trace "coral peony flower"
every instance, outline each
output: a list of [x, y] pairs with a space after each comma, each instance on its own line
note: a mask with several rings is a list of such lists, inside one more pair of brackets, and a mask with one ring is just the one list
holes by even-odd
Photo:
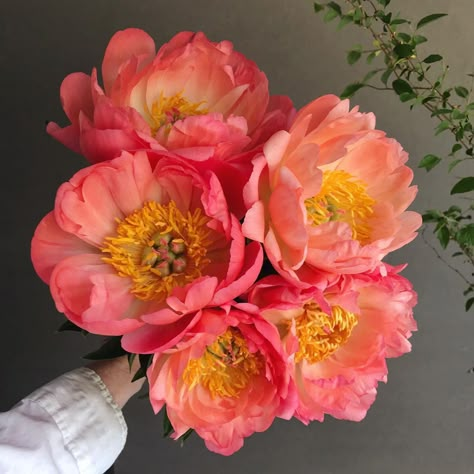
[[248, 313], [249, 305], [241, 305], [241, 309], [237, 307], [228, 307], [221, 309], [205, 309], [199, 323], [194, 329], [194, 334], [176, 349], [165, 353], [155, 355], [147, 374], [150, 386], [150, 400], [156, 413], [166, 404], [167, 414], [175, 432], [173, 437], [178, 438], [191, 428], [204, 440], [209, 450], [225, 455], [230, 455], [242, 447], [244, 438], [255, 432], [262, 432], [269, 428], [275, 417], [290, 418], [293, 414], [296, 403], [295, 393], [276, 328], [256, 314]]
[[375, 399], [378, 382], [386, 381], [387, 369], [385, 359], [389, 357], [397, 357], [411, 350], [408, 339], [417, 326], [411, 313], [417, 297], [409, 281], [395, 273], [399, 270], [386, 266], [369, 274], [348, 276], [342, 287], [329, 289], [322, 294], [318, 289], [299, 289], [278, 276], [269, 277], [257, 283], [250, 293], [249, 301], [259, 306], [262, 316], [278, 326], [286, 349], [293, 359], [293, 376], [300, 401], [295, 416], [306, 424], [312, 420], [322, 421], [325, 414], [341, 419], [359, 421], [364, 418], [369, 408]]
[[302, 109], [298, 114], [289, 132], [280, 131], [265, 144], [263, 153], [254, 160], [254, 171], [244, 191], [244, 197], [249, 208], [243, 227], [245, 236], [264, 243], [266, 252], [276, 270], [283, 276], [292, 280], [298, 285], [324, 285], [335, 280], [339, 274], [351, 274], [374, 270], [385, 255], [411, 241], [416, 235], [415, 230], [422, 224], [418, 213], [404, 212], [416, 195], [416, 186], [409, 187], [414, 173], [404, 164], [409, 156], [396, 141], [385, 137], [382, 132], [373, 130], [374, 118], [372, 114], [361, 114], [356, 109], [349, 110], [348, 100], [340, 101], [336, 96], [323, 96]]
[[92, 163], [117, 157], [123, 150], [132, 151], [163, 146], [173, 150], [201, 147], [205, 155], [211, 149], [220, 157], [263, 143], [278, 129], [286, 129], [294, 111], [290, 98], [277, 96], [269, 98], [267, 79], [254, 63], [235, 51], [229, 41], [217, 43], [210, 42], [203, 33], [180, 32], [156, 54], [154, 40], [144, 31], [137, 29], [126, 29], [115, 34], [107, 47], [102, 65], [103, 89], [99, 86], [95, 68], [91, 76], [81, 73], [73, 73], [64, 79], [60, 92], [62, 104], [71, 124], [63, 129], [53, 122], [48, 125], [47, 131], [63, 144], [87, 157]]
[[[58, 189], [54, 211], [47, 215], [38, 226], [32, 242], [32, 260], [38, 274], [49, 285], [58, 309], [77, 325], [91, 332], [107, 335], [119, 335], [135, 330], [144, 324], [141, 318], [167, 308], [168, 297], [181, 301], [181, 307], [198, 309], [208, 304], [221, 304], [233, 299], [248, 288], [256, 280], [262, 261], [262, 252], [257, 242], [246, 246], [238, 220], [230, 214], [219, 182], [212, 173], [201, 175], [185, 162], [164, 156], [150, 157], [143, 151], [134, 155], [124, 152], [121, 157], [83, 169]], [[170, 332], [183, 330], [179, 315], [171, 315], [161, 311], [163, 330]]]

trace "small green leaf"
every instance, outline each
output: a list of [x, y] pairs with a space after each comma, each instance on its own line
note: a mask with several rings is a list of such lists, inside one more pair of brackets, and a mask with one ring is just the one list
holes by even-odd
[[465, 118], [466, 118], [466, 114], [458, 109], [453, 109], [452, 116], [453, 119], [456, 120], [461, 120]]
[[423, 98], [421, 102], [423, 105], [427, 103], [436, 99], [438, 98], [435, 96], [430, 95], [430, 96]]
[[457, 95], [462, 98], [466, 98], [469, 94], [469, 93], [468, 89], [462, 86], [457, 86], [454, 88]]
[[432, 169], [442, 161], [438, 156], [432, 154], [428, 154], [422, 159], [418, 166], [420, 168], [425, 168], [428, 172]]
[[353, 18], [355, 23], [358, 24], [360, 24], [361, 21], [363, 16], [363, 13], [361, 8], [357, 7], [354, 12]]
[[136, 357], [136, 354], [130, 353], [129, 353], [127, 357], [128, 359], [129, 368], [130, 372], [132, 370], [132, 366], [134, 361]]
[[473, 111], [474, 109], [474, 102], [471, 103], [466, 106], [466, 111]]
[[443, 58], [441, 55], [437, 54], [432, 54], [428, 56], [423, 60], [424, 63], [429, 64], [437, 62], [442, 60]]
[[428, 41], [429, 40], [425, 37], [421, 35], [414, 35], [413, 38], [413, 44], [418, 45]]
[[165, 405], [163, 412], [163, 437], [165, 438], [172, 434], [174, 430], [172, 425], [167, 414], [167, 410]]
[[343, 15], [341, 18], [339, 23], [337, 27], [337, 30], [340, 30], [345, 26], [353, 21], [353, 17], [350, 15]]
[[449, 115], [452, 113], [452, 109], [442, 108], [440, 109], [438, 109], [432, 112], [431, 117], [433, 117], [441, 115]]
[[340, 95], [341, 99], [349, 98], [353, 96], [358, 90], [366, 86], [362, 83], [354, 83], [347, 86]]
[[181, 443], [181, 447], [185, 446], [184, 445], [184, 443], [194, 431], [192, 428], [188, 430], [180, 437], [178, 439]]
[[414, 50], [413, 46], [409, 44], [399, 43], [394, 47], [394, 51], [398, 58], [407, 58], [413, 55]]
[[463, 178], [455, 184], [451, 191], [450, 195], [469, 192], [474, 190], [474, 177], [467, 177]]
[[73, 323], [69, 320], [66, 320], [65, 322], [61, 324], [61, 325], [57, 330], [57, 332], [72, 331], [77, 332], [81, 332], [84, 330]]
[[139, 357], [140, 364], [140, 368], [137, 371], [132, 379], [132, 382], [138, 380], [138, 379], [146, 377], [147, 370], [148, 368], [151, 364], [153, 356], [150, 354], [140, 354]]
[[391, 0], [377, 0], [379, 4], [380, 4], [385, 7], [388, 6]]
[[465, 308], [466, 312], [470, 310], [470, 309], [474, 303], [474, 297], [471, 298], [466, 301]]
[[347, 57], [347, 61], [349, 65], [353, 65], [354, 64], [360, 59], [361, 55], [362, 54], [360, 49], [356, 49], [348, 52]]
[[451, 152], [453, 154], [457, 153], [458, 151], [462, 149], [462, 145], [458, 143], [457, 143], [453, 145]]
[[465, 246], [474, 246], [474, 224], [468, 224], [460, 229], [456, 234], [456, 239], [459, 244]]
[[321, 4], [315, 2], [313, 5], [313, 6], [315, 13], [318, 13], [324, 10], [325, 6]]
[[441, 226], [443, 227], [440, 227], [436, 234], [442, 248], [445, 250], [449, 242], [449, 231], [445, 226]]
[[438, 135], [446, 130], [450, 128], [450, 122], [446, 120], [440, 122], [436, 128], [436, 130], [435, 135]]
[[401, 102], [407, 102], [416, 98], [417, 97], [416, 94], [408, 92], [405, 92], [399, 95]]
[[402, 79], [397, 79], [392, 82], [392, 87], [397, 94], [399, 95], [405, 92], [408, 92], [413, 93], [413, 90], [409, 83]]
[[334, 10], [330, 8], [328, 8], [323, 18], [323, 21], [327, 23], [331, 21], [339, 16], [337, 12]]
[[448, 172], [451, 172], [459, 163], [463, 161], [462, 159], [457, 159], [453, 161], [448, 165]]
[[362, 83], [366, 83], [379, 72], [382, 70], [380, 69], [374, 69], [376, 70], [369, 71], [364, 78], [363, 77]]
[[459, 251], [460, 252], [456, 252], [452, 254], [452, 257], [455, 257], [464, 255], [464, 253]]
[[328, 7], [333, 10], [337, 12], [338, 15], [341, 15], [342, 13], [341, 6], [340, 8], [339, 4], [333, 1], [331, 1], [327, 4], [327, 8]]
[[430, 210], [425, 213], [422, 216], [423, 223], [434, 222], [438, 222], [443, 217], [441, 213], [437, 210]]
[[397, 25], [401, 24], [410, 23], [410, 21], [405, 19], [400, 18], [396, 18], [389, 23], [392, 25]]
[[389, 68], [387, 69], [386, 69], [384, 73], [383, 73], [381, 77], [381, 81], [386, 85], [387, 85], [388, 80], [390, 76], [393, 72], [393, 69]]
[[397, 33], [397, 35], [398, 38], [406, 43], [409, 43], [411, 40], [411, 36], [408, 34], [401, 32]]
[[428, 24], [436, 20], [445, 16], [447, 16], [447, 14], [443, 13], [434, 13], [436, 14], [431, 14], [422, 18], [417, 24], [415, 29], [419, 29]]
[[370, 65], [376, 57], [378, 52], [372, 52], [367, 55], [366, 60], [367, 64], [369, 64]]
[[105, 343], [97, 350], [87, 354], [83, 357], [84, 359], [93, 360], [113, 359], [127, 354], [127, 352], [122, 348], [121, 343], [121, 336], [114, 337], [107, 339]]

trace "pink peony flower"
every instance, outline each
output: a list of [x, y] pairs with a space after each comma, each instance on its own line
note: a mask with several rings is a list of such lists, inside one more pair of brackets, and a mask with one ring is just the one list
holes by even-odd
[[53, 122], [48, 124], [47, 131], [63, 144], [87, 157], [92, 163], [118, 157], [123, 150], [132, 151], [147, 148], [187, 149], [191, 147], [201, 147], [204, 154], [223, 157], [263, 143], [277, 130], [286, 129], [294, 111], [290, 98], [277, 96], [269, 98], [267, 79], [254, 63], [235, 51], [229, 41], [217, 43], [210, 42], [203, 33], [181, 32], [156, 53], [153, 39], [144, 31], [137, 29], [126, 29], [115, 34], [107, 47], [102, 65], [104, 88], [99, 87], [95, 68], [91, 76], [81, 73], [72, 73], [63, 80], [60, 93], [62, 104], [71, 124], [63, 129]]
[[262, 261], [262, 251], [257, 243], [245, 244], [239, 222], [228, 210], [219, 181], [212, 173], [200, 174], [192, 167], [178, 158], [138, 152], [134, 155], [124, 152], [119, 158], [83, 169], [58, 189], [54, 211], [48, 214], [39, 224], [32, 242], [32, 260], [38, 274], [49, 285], [58, 309], [77, 325], [91, 332], [107, 335], [120, 335], [135, 330], [144, 324], [142, 318], [146, 315], [161, 314], [163, 331], [180, 331], [187, 321], [180, 321], [181, 316], [166, 311], [168, 298], [172, 297], [173, 309], [181, 300], [181, 308], [199, 309], [209, 304], [221, 304], [238, 296], [256, 280]]
[[208, 449], [223, 455], [230, 455], [242, 447], [244, 438], [255, 432], [262, 432], [269, 428], [276, 416], [287, 419], [293, 415], [296, 403], [295, 393], [276, 328], [252, 312], [250, 305], [243, 305], [239, 307], [227, 307], [219, 309], [205, 309], [199, 323], [189, 338], [184, 340], [178, 348], [155, 356], [147, 374], [150, 386], [150, 400], [156, 413], [166, 404], [167, 414], [174, 429], [174, 438], [178, 438], [191, 428], [204, 440]]
[[362, 114], [355, 108], [349, 111], [349, 101], [340, 101], [336, 96], [323, 96], [302, 109], [298, 114], [289, 132], [279, 131], [264, 146], [263, 154], [255, 158], [253, 173], [244, 191], [244, 197], [249, 208], [243, 227], [245, 236], [263, 243], [268, 257], [278, 272], [298, 285], [319, 285], [323, 287], [335, 281], [340, 274], [352, 274], [374, 270], [386, 254], [404, 245], [413, 239], [422, 221], [418, 213], [405, 211], [416, 195], [416, 186], [410, 186], [413, 174], [405, 164], [408, 155], [395, 140], [386, 138], [382, 132], [374, 130], [374, 118], [372, 114]]
[[383, 266], [371, 274], [355, 275], [346, 278], [342, 286], [326, 290], [323, 295], [318, 289], [299, 289], [277, 275], [259, 281], [249, 294], [249, 302], [260, 306], [262, 316], [276, 325], [282, 337], [287, 353], [292, 355], [293, 377], [299, 397], [299, 401], [295, 416], [306, 424], [313, 420], [323, 421], [324, 415], [328, 414], [336, 418], [357, 421], [362, 420], [375, 399], [378, 382], [386, 381], [387, 371], [385, 359], [399, 356], [411, 350], [408, 340], [416, 326], [411, 310], [416, 303], [416, 296], [409, 281], [395, 273], [399, 270]]

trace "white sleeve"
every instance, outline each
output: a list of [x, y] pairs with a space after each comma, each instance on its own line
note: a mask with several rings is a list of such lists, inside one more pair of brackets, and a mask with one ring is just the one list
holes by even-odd
[[66, 474], [103, 474], [113, 463], [123, 449], [127, 434], [127, 427], [121, 411], [114, 401], [100, 377], [89, 368], [80, 368], [63, 375], [32, 393], [9, 411], [0, 414], [0, 473], [5, 474]]

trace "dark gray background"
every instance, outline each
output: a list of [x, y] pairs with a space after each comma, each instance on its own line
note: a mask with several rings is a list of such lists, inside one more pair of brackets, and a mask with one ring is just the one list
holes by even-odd
[[[95, 347], [98, 341], [75, 334], [53, 334], [61, 320], [55, 309], [46, 286], [35, 275], [29, 259], [29, 243], [37, 222], [52, 208], [56, 188], [86, 162], [51, 139], [44, 131], [45, 119], [66, 123], [57, 95], [62, 79], [72, 71], [89, 72], [94, 65], [99, 66], [108, 40], [116, 30], [131, 26], [141, 27], [150, 33], [160, 45], [181, 29], [202, 30], [213, 40], [229, 39], [268, 74], [272, 93], [290, 95], [298, 107], [323, 93], [335, 93], [367, 72], [363, 65], [353, 69], [345, 64], [345, 50], [365, 37], [350, 27], [337, 34], [334, 25], [325, 25], [312, 12], [312, 3], [304, 0], [136, 0], [108, 0], [88, 1], [53, 0], [8, 2], [0, 0], [0, 39], [2, 139], [0, 143], [2, 166], [1, 198], [2, 302], [0, 334], [0, 410], [4, 410], [44, 382], [83, 363], [80, 356]], [[391, 263], [411, 263], [403, 275], [411, 279], [420, 295], [416, 314], [420, 330], [413, 338], [414, 352], [390, 363], [389, 383], [380, 387], [378, 399], [363, 422], [353, 423], [331, 420], [306, 427], [298, 422], [276, 422], [268, 432], [250, 437], [241, 451], [228, 459], [208, 452], [198, 437], [192, 437], [183, 449], [171, 441], [161, 439], [161, 416], [154, 417], [146, 400], [133, 400], [125, 410], [130, 432], [127, 445], [116, 466], [117, 473], [295, 473], [350, 474], [446, 473], [463, 474], [474, 473], [474, 376], [465, 371], [474, 364], [474, 316], [463, 313], [462, 280], [442, 264], [420, 238], [391, 258]], [[448, 57], [455, 81], [472, 70], [474, 0], [392, 0], [393, 7], [416, 19], [433, 12], [448, 12], [450, 16], [424, 29], [431, 38], [431, 51]], [[413, 168], [425, 153], [449, 150], [448, 136], [433, 137], [431, 120], [423, 110], [411, 112], [391, 94], [372, 91], [359, 94], [354, 101], [365, 111], [375, 111], [379, 127], [398, 139], [410, 153]], [[420, 190], [415, 210], [445, 205], [449, 183], [443, 169], [426, 174], [423, 170], [415, 173]]]

